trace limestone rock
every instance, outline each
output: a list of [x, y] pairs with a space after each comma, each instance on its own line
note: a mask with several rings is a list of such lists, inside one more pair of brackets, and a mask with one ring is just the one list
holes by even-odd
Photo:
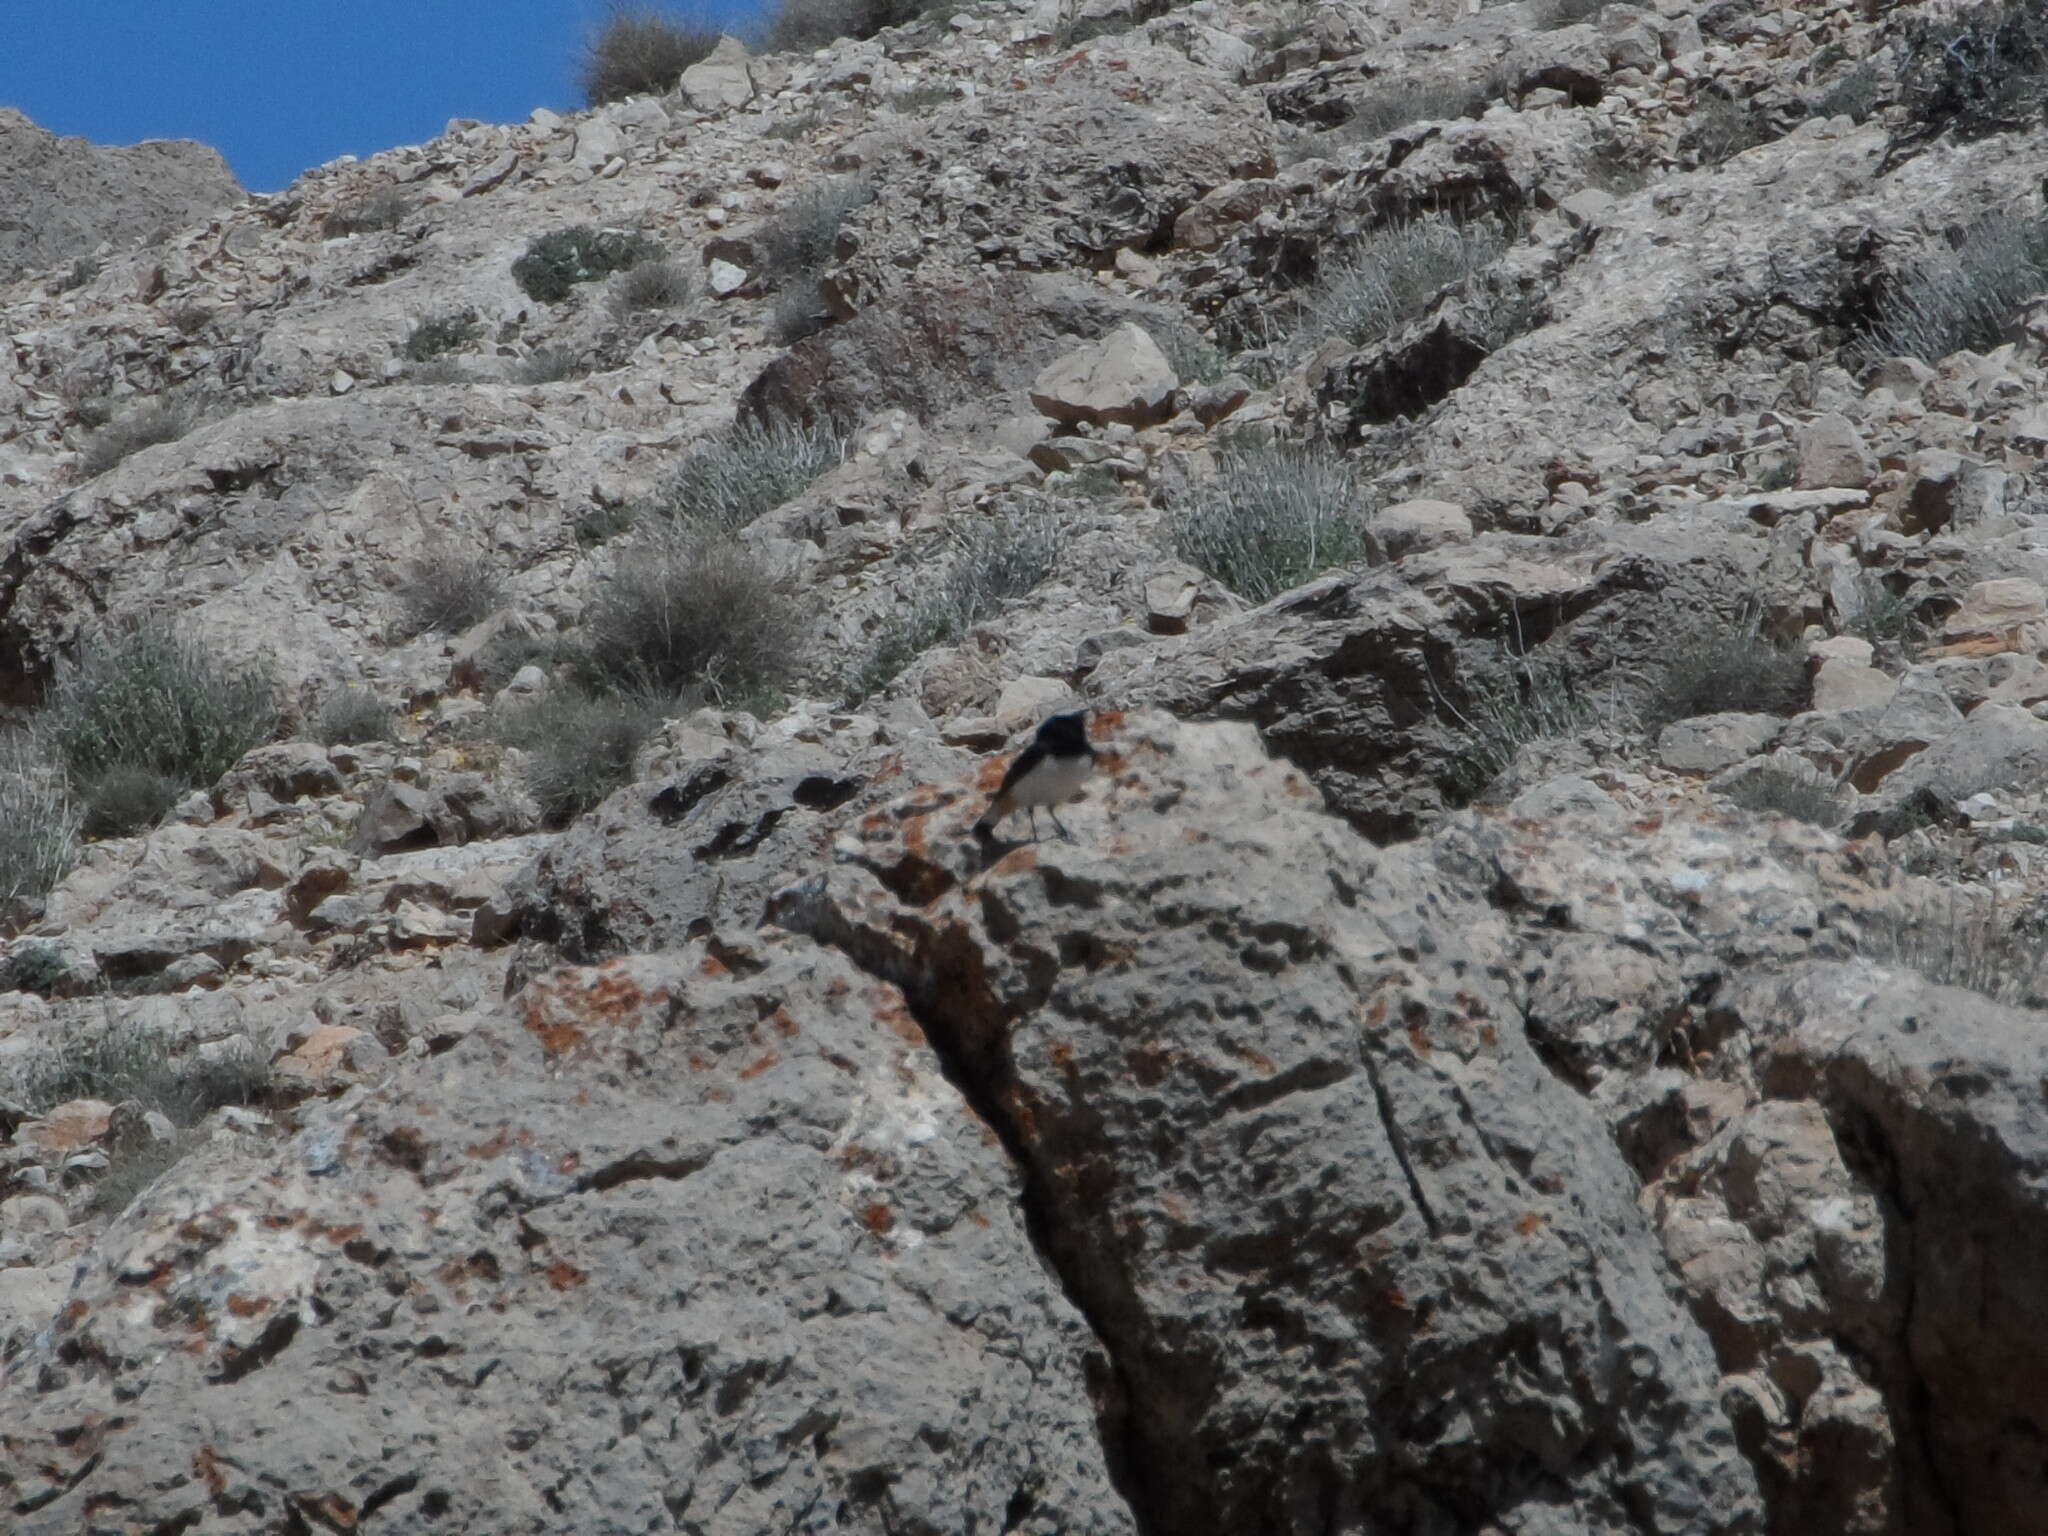
[[1824, 414], [1800, 429], [1797, 438], [1799, 489], [1834, 487], [1868, 488], [1878, 471], [1878, 461], [1852, 423], [1838, 412]]
[[1031, 402], [1043, 415], [1065, 425], [1123, 423], [1140, 428], [1164, 420], [1171, 412], [1171, 399], [1180, 382], [1156, 341], [1141, 326], [1126, 324], [1100, 341], [1068, 354], [1042, 371], [1031, 388]]
[[1389, 559], [1399, 559], [1410, 553], [1468, 541], [1473, 533], [1471, 518], [1464, 508], [1455, 503], [1428, 499], [1419, 499], [1399, 503], [1382, 509], [1373, 518], [1373, 531]]
[[699, 112], [715, 112], [733, 110], [744, 106], [754, 98], [755, 86], [749, 66], [749, 55], [744, 45], [734, 37], [722, 35], [711, 53], [682, 72], [678, 88], [683, 97]]
[[1657, 747], [1659, 762], [1677, 772], [1713, 773], [1765, 750], [1783, 729], [1783, 720], [1767, 714], [1723, 713], [1690, 718], [1667, 725], [1659, 735]]

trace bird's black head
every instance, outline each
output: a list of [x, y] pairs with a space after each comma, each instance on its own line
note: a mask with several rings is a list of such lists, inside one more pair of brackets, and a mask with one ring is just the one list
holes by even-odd
[[1038, 728], [1035, 739], [1038, 744], [1054, 755], [1068, 757], [1092, 754], [1092, 749], [1087, 740], [1086, 723], [1086, 709], [1049, 716]]

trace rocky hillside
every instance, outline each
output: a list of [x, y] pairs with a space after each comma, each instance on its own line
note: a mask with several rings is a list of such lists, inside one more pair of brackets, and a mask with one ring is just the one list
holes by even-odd
[[163, 239], [240, 201], [244, 194], [222, 157], [211, 148], [188, 141], [155, 140], [118, 148], [52, 135], [12, 108], [0, 107], [0, 230], [0, 282], [40, 269], [76, 264], [69, 276], [81, 281], [90, 275], [96, 250], [105, 242], [122, 249], [141, 239]]
[[[23, 1531], [308, 1531], [1794, 1533], [1936, 1536], [2048, 1528], [2048, 1396], [2032, 1302], [2048, 1289], [2048, 987], [2039, 964], [2048, 841], [2048, 26], [2025, 4], [1344, 0], [1322, 5], [1023, 0], [958, 9], [800, 56], [722, 45], [667, 93], [398, 148], [118, 250], [83, 284], [53, 266], [0, 289], [0, 896], [0, 1524]], [[1087, 704], [1100, 767], [1065, 840], [968, 836], [1013, 747], [1069, 702]]]

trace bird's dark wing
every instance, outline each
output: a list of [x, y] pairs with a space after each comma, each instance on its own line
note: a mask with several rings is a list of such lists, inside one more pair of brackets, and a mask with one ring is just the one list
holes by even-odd
[[1027, 774], [1045, 760], [1048, 750], [1035, 740], [1017, 755], [1006, 771], [997, 792], [998, 798], [1008, 793]]

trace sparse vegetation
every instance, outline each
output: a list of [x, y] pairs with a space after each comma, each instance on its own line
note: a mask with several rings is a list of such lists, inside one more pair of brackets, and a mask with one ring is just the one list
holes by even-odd
[[47, 997], [54, 995], [62, 988], [72, 972], [63, 952], [57, 945], [40, 942], [24, 942], [14, 947], [0, 968], [0, 989], [27, 992]]
[[781, 682], [795, 666], [794, 638], [801, 625], [796, 603], [779, 590], [776, 576], [756, 553], [742, 544], [695, 526], [666, 526], [644, 535], [642, 544], [618, 561], [613, 576], [586, 616], [587, 667], [593, 680], [613, 692], [670, 698], [692, 690], [729, 703], [755, 699]]
[[633, 507], [621, 504], [594, 503], [577, 518], [574, 531], [578, 545], [587, 548], [600, 545], [628, 532], [638, 524], [638, 513]]
[[1951, 247], [1937, 248], [1899, 273], [1881, 295], [1870, 331], [1851, 346], [1851, 355], [1866, 363], [1901, 354], [1934, 361], [1960, 350], [1988, 351], [2000, 343], [2015, 310], [2048, 287], [2048, 217], [2002, 211], [1987, 215], [1968, 227]]
[[79, 783], [79, 797], [85, 809], [83, 834], [94, 839], [126, 837], [145, 831], [159, 824], [190, 787], [177, 778], [140, 764], [117, 763]]
[[143, 448], [178, 441], [197, 426], [200, 412], [189, 401], [169, 398], [143, 402], [108, 422], [90, 437], [81, 451], [80, 470], [88, 479], [103, 474]]
[[195, 1048], [174, 1059], [164, 1036], [158, 1031], [108, 1013], [97, 1023], [69, 1031], [52, 1046], [15, 1061], [14, 1092], [37, 1114], [76, 1098], [95, 1098], [117, 1104], [131, 1099], [161, 1113], [177, 1127], [191, 1127], [218, 1107], [254, 1104], [268, 1091], [272, 1074], [254, 1042], [239, 1040], [212, 1050]]
[[0, 738], [0, 915], [16, 914], [40, 903], [75, 861], [83, 814], [69, 790], [62, 771], [27, 733], [16, 731]]
[[641, 94], [661, 94], [673, 89], [686, 69], [708, 57], [720, 38], [716, 28], [693, 21], [679, 22], [654, 9], [616, 4], [585, 48], [577, 79], [588, 106], [596, 107]]
[[1410, 81], [1379, 87], [1356, 103], [1351, 117], [1331, 132], [1353, 142], [1372, 141], [1416, 122], [1454, 120], [1484, 109], [1487, 96], [1478, 86], [1470, 82]]
[[1727, 798], [1740, 807], [1759, 813], [1782, 816], [1830, 829], [1841, 821], [1845, 808], [1839, 789], [1814, 773], [1801, 773], [1788, 769], [1764, 767], [1739, 779], [1727, 789]]
[[192, 336], [203, 330], [212, 320], [213, 312], [204, 306], [194, 303], [187, 303], [176, 306], [168, 312], [165, 318], [181, 335]]
[[261, 665], [222, 659], [214, 650], [165, 620], [150, 619], [103, 634], [86, 647], [79, 663], [58, 679], [39, 729], [86, 806], [87, 820], [104, 826], [132, 822], [152, 800], [211, 785], [247, 751], [273, 738], [281, 723], [273, 681]]
[[1218, 382], [1231, 370], [1231, 360], [1219, 347], [1190, 326], [1183, 324], [1167, 324], [1148, 328], [1183, 385]]
[[423, 363], [461, 349], [477, 339], [483, 328], [473, 309], [423, 319], [413, 329], [402, 346], [402, 355], [410, 362]]
[[846, 442], [827, 426], [806, 427], [782, 422], [764, 426], [748, 421], [732, 427], [701, 443], [680, 465], [647, 508], [667, 520], [727, 534], [738, 532], [764, 514], [788, 502], [845, 458]]
[[467, 384], [475, 382], [475, 377], [470, 370], [456, 358], [443, 356], [408, 366], [403, 373], [408, 383], [434, 385]]
[[1896, 910], [1871, 925], [1862, 948], [1873, 960], [1916, 971], [1932, 983], [1964, 988], [2009, 1005], [2038, 1008], [2048, 1004], [2048, 948], [2039, 911], [2025, 912], [1991, 894], [1951, 889], [1944, 900], [1929, 897]]
[[552, 303], [567, 297], [576, 285], [602, 279], [664, 255], [659, 244], [642, 232], [582, 225], [538, 236], [513, 264], [512, 275], [526, 293], [537, 301]]
[[890, 615], [848, 667], [842, 684], [847, 701], [856, 704], [881, 690], [927, 649], [953, 641], [998, 612], [1004, 603], [1032, 592], [1051, 575], [1068, 540], [1068, 527], [1050, 511], [1016, 511], [987, 518], [960, 521], [948, 530], [949, 559], [914, 602]]
[[321, 229], [323, 237], [330, 238], [395, 229], [408, 217], [417, 205], [413, 198], [395, 188], [387, 187], [329, 212], [322, 220]]
[[593, 694], [569, 687], [556, 687], [533, 700], [503, 710], [495, 725], [498, 738], [528, 753], [524, 780], [545, 816], [558, 825], [594, 807], [631, 779], [634, 759], [644, 742], [661, 723], [666, 712], [644, 695]]
[[772, 309], [768, 330], [769, 337], [779, 346], [791, 346], [827, 328], [834, 318], [813, 284], [796, 283], [784, 288]]
[[1305, 353], [1335, 334], [1362, 348], [1384, 339], [1403, 325], [1424, 313], [1439, 291], [1470, 278], [1498, 259], [1509, 246], [1508, 234], [1498, 223], [1484, 219], [1462, 222], [1443, 216], [1433, 216], [1377, 229], [1336, 259], [1306, 298], [1297, 330], [1297, 348]]
[[641, 262], [619, 275], [612, 283], [607, 305], [615, 319], [626, 321], [637, 315], [684, 308], [694, 296], [694, 283], [688, 270], [673, 258], [660, 258]]
[[1808, 694], [1807, 666], [1802, 655], [1776, 646], [1761, 633], [1753, 615], [1731, 621], [1712, 616], [1685, 633], [1673, 635], [1645, 704], [1645, 723], [1652, 728], [1701, 715], [1730, 712], [1788, 715], [1803, 706]]
[[1925, 639], [1927, 632], [1910, 598], [1894, 591], [1876, 571], [1862, 571], [1857, 575], [1858, 607], [1842, 624], [1843, 632], [1868, 640], [1877, 656], [1903, 664]]
[[314, 739], [327, 746], [395, 740], [396, 723], [393, 711], [369, 688], [351, 684], [334, 689], [324, 699], [314, 723]]
[[762, 129], [762, 136], [786, 142], [800, 140], [809, 136], [825, 118], [822, 108], [814, 102], [788, 117], [780, 119]]
[[1875, 115], [1884, 105], [1886, 94], [1884, 77], [1874, 65], [1866, 61], [1856, 65], [1810, 99], [1808, 105], [1811, 116], [1824, 119], [1845, 115], [1860, 126]]
[[839, 232], [849, 215], [875, 198], [874, 186], [861, 178], [838, 178], [814, 184], [798, 194], [760, 233], [757, 239], [764, 277], [772, 284], [785, 284], [800, 278], [813, 280], [831, 264]]
[[1308, 580], [1322, 570], [1363, 560], [1370, 551], [1364, 525], [1371, 509], [1363, 489], [1347, 463], [1331, 449], [1267, 439], [1234, 440], [1218, 453], [1218, 474], [1191, 494], [1172, 520], [1171, 535], [1176, 553], [1248, 600], [1261, 603]]
[[892, 110], [905, 115], [921, 115], [933, 109], [948, 104], [955, 99], [955, 92], [951, 87], [943, 85], [915, 86], [888, 97], [887, 104]]
[[1512, 763], [1522, 748], [1538, 741], [1574, 738], [1594, 724], [1599, 716], [1594, 703], [1565, 664], [1547, 658], [1525, 654], [1509, 654], [1500, 672], [1472, 680], [1462, 709], [1439, 699], [1466, 734], [1466, 743], [1454, 761], [1447, 789], [1462, 803], [1478, 798]]
[[519, 363], [515, 371], [516, 382], [531, 386], [544, 385], [583, 376], [589, 371], [587, 362], [571, 348], [559, 346], [538, 347]]
[[1553, 30], [1596, 18], [1605, 5], [1607, 0], [1538, 0], [1532, 19], [1538, 30]]
[[919, 19], [930, 0], [780, 0], [765, 30], [764, 47], [769, 51], [812, 52], [842, 38], [865, 39], [884, 29]]
[[437, 548], [408, 564], [399, 583], [398, 594], [406, 633], [459, 633], [495, 612], [503, 603], [503, 583], [494, 565], [482, 556]]
[[1908, 18], [1901, 27], [1897, 48], [1900, 97], [1910, 119], [1887, 148], [1886, 169], [1947, 131], [1967, 139], [2022, 126], [2048, 110], [2048, 13], [2034, 0], [2006, 0], [1963, 10]]

